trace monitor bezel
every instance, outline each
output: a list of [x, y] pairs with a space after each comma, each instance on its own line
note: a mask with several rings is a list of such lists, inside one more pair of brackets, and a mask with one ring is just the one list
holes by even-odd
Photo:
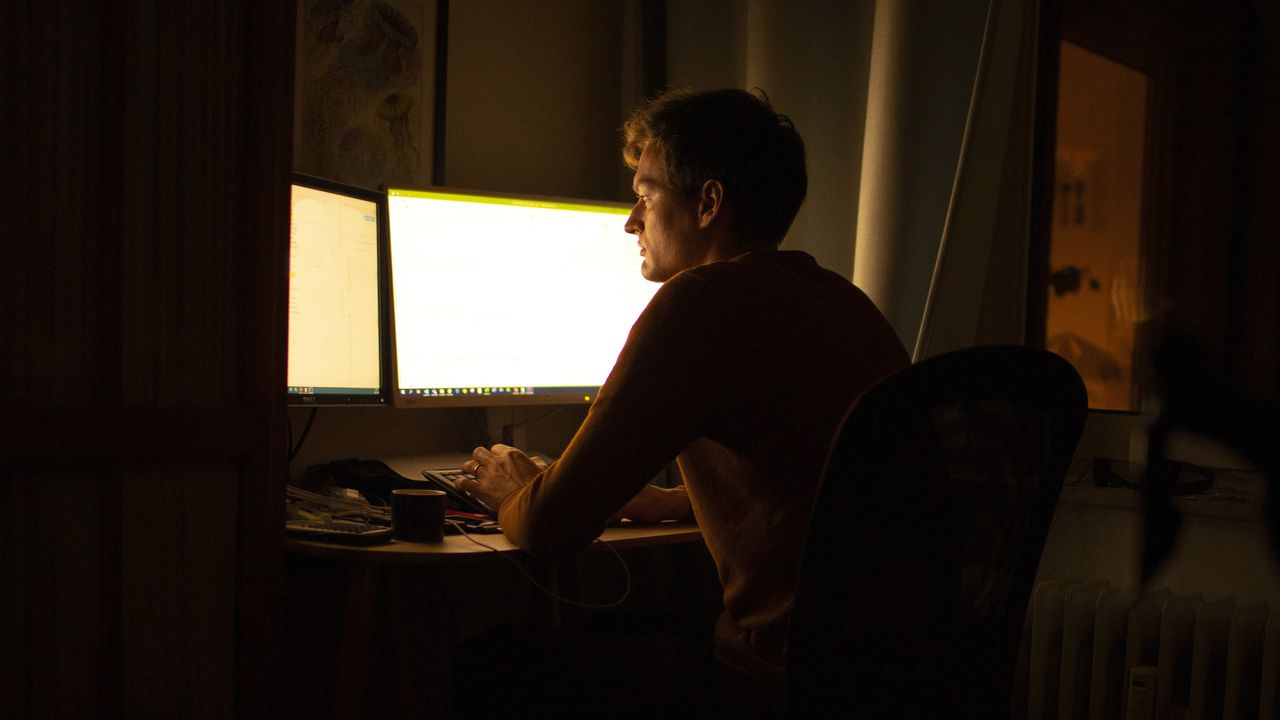
[[[530, 394], [499, 392], [503, 388], [490, 388], [491, 392], [451, 395], [403, 395], [399, 382], [394, 293], [394, 271], [390, 247], [393, 241], [390, 236], [390, 212], [388, 207], [387, 219], [388, 225], [387, 239], [388, 253], [387, 277], [388, 293], [387, 313], [392, 335], [390, 355], [391, 377], [391, 404], [397, 408], [439, 408], [529, 406], [544, 405], [589, 405], [595, 401], [601, 386], [534, 388]], [[449, 186], [408, 187], [399, 185], [386, 187], [387, 198], [397, 191], [451, 194], [521, 201], [608, 207], [621, 211], [620, 215], [628, 213], [634, 208], [631, 203], [613, 200], [544, 195], [531, 193], [513, 193]]]
[[389, 259], [387, 213], [387, 197], [386, 192], [348, 184], [295, 171], [291, 176], [291, 188], [295, 185], [374, 202], [377, 214], [376, 246], [378, 309], [379, 388], [376, 394], [356, 393], [327, 393], [319, 394], [296, 391], [286, 383], [287, 405], [299, 407], [390, 407], [391, 381], [390, 354], [391, 350], [389, 313], [390, 301], [389, 286]]

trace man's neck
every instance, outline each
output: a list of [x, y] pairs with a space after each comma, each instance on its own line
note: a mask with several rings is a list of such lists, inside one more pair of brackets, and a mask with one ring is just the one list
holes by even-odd
[[711, 230], [711, 236], [707, 245], [707, 262], [724, 261], [751, 251], [776, 249], [778, 244], [734, 231], [731, 220], [727, 218]]
[[734, 242], [718, 244], [709, 255], [709, 262], [725, 261], [751, 252], [764, 251], [774, 251], [778, 250], [778, 244], [767, 242], [745, 242], [740, 239]]

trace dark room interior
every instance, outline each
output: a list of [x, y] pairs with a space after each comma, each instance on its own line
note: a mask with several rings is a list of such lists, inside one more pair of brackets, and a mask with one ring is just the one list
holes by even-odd
[[[1280, 717], [1280, 500], [1269, 497], [1280, 435], [1280, 216], [1280, 6], [1269, 0], [993, 0], [977, 3], [888, 0], [386, 0], [19, 2], [0, 10], [4, 226], [0, 337], [4, 384], [0, 518], [0, 717], [464, 717], [448, 686], [453, 649], [494, 624], [536, 617], [558, 625], [707, 633], [721, 611], [720, 580], [695, 525], [662, 537], [597, 545], [558, 566], [517, 559], [389, 558], [310, 548], [284, 533], [285, 493], [314, 467], [345, 458], [468, 457], [474, 447], [507, 441], [554, 458], [566, 449], [590, 403], [455, 402], [308, 407], [285, 397], [289, 369], [291, 181], [298, 172], [365, 190], [444, 188], [627, 205], [635, 201], [618, 133], [632, 106], [666, 88], [761, 88], [805, 137], [810, 193], [785, 242], [862, 288], [885, 315], [915, 363], [971, 346], [1016, 345], [1049, 350], [1075, 367], [1088, 394], [1088, 411], [1026, 581], [1029, 595], [1007, 667], [1013, 698], [988, 705], [1020, 718]], [[1103, 658], [1104, 618], [1152, 626], [1150, 648], [1130, 639], [1125, 659]], [[927, 523], [929, 504], [903, 495], [904, 522]], [[564, 334], [554, 318], [525, 318], [537, 338]], [[865, 599], [848, 623], [876, 625]], [[674, 467], [653, 482], [679, 484]]]

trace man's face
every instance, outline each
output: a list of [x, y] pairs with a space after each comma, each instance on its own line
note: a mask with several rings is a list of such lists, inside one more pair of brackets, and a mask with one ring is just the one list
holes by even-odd
[[633, 180], [633, 189], [637, 196], [637, 201], [626, 223], [626, 232], [636, 235], [643, 259], [641, 269], [643, 278], [656, 282], [664, 282], [683, 270], [705, 263], [709, 248], [698, 228], [698, 205], [696, 197], [688, 197], [675, 192], [668, 183], [664, 152], [660, 146], [651, 142], [643, 149]]

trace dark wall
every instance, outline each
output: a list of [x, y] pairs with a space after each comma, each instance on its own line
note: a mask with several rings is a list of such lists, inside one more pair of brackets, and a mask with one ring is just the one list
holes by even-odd
[[1277, 148], [1277, 130], [1280, 126], [1280, 96], [1275, 78], [1280, 75], [1280, 15], [1274, 2], [1257, 1], [1216, 4], [1176, 2], [1159, 31], [1172, 41], [1175, 84], [1174, 115], [1167, 120], [1173, 136], [1173, 152], [1163, 178], [1172, 190], [1162, 292], [1170, 303], [1167, 330], [1186, 329], [1205, 343], [1222, 372], [1251, 393], [1275, 399], [1280, 395], [1280, 233], [1274, 202], [1280, 190], [1280, 152]]
[[0, 307], [0, 576], [5, 580], [0, 602], [0, 717], [246, 717], [266, 706], [274, 652], [275, 604], [283, 560], [284, 409], [282, 401], [294, 16], [291, 4], [175, 2], [86, 3], [67, 1], [6, 3], [0, 23], [0, 134], [5, 144], [0, 189], [5, 211]]

